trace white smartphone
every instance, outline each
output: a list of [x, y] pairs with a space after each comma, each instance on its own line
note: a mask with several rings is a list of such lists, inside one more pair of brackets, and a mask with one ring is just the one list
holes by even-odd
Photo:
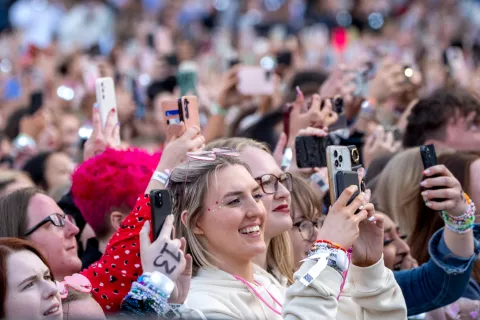
[[336, 176], [338, 172], [343, 171], [352, 171], [352, 164], [349, 147], [345, 146], [328, 146], [326, 150], [327, 152], [327, 164], [329, 184], [331, 205], [337, 200], [337, 195]]
[[115, 123], [118, 123], [118, 113], [116, 100], [115, 89], [113, 79], [109, 77], [99, 78], [95, 81], [96, 97], [97, 102], [101, 120], [103, 129], [105, 127], [107, 119], [108, 113], [113, 109], [115, 109]]
[[268, 71], [261, 67], [251, 66], [241, 66], [238, 71], [237, 75], [238, 79], [237, 90], [243, 95], [249, 96], [266, 95], [272, 95], [274, 91], [273, 71]]

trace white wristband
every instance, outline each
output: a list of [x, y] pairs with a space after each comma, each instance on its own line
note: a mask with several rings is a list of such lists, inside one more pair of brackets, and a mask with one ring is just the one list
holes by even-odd
[[161, 183], [166, 187], [168, 186], [169, 179], [170, 175], [170, 173], [167, 169], [165, 173], [159, 171], [155, 171], [151, 179], [154, 180], [155, 180]]
[[149, 277], [149, 282], [153, 285], [168, 296], [170, 296], [171, 292], [173, 291], [175, 287], [175, 283], [169, 278], [165, 275], [157, 271], [153, 271], [155, 272], [145, 272], [144, 275]]

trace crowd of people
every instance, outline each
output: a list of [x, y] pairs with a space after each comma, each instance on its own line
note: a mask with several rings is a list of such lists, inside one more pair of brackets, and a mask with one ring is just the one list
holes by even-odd
[[[480, 1], [360, 0], [334, 1], [296, 0], [11, 0], [0, 3], [0, 227], [0, 319], [104, 319], [109, 317], [184, 319], [480, 319], [480, 216], [475, 213], [480, 202], [480, 94]], [[353, 170], [357, 182], [335, 195], [331, 165], [303, 166], [297, 141], [324, 141], [330, 147], [346, 146], [359, 152]], [[199, 125], [168, 120], [163, 106], [184, 96], [197, 96]], [[97, 100], [96, 81], [100, 78], [114, 79], [116, 104], [106, 113]], [[161, 229], [157, 229], [155, 191], [167, 196], [171, 206]], [[261, 69], [266, 79], [245, 78], [247, 68]], [[435, 150], [437, 162], [426, 168], [425, 150]], [[308, 154], [318, 159], [329, 156], [324, 144], [318, 154]]]

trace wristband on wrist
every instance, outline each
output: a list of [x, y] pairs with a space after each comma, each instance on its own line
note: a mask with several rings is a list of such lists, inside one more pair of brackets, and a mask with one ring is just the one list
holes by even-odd
[[157, 271], [151, 272], [153, 273], [148, 272], [144, 272], [143, 275], [138, 278], [138, 282], [154, 289], [157, 291], [162, 293], [169, 297], [171, 293], [174, 289], [175, 285], [173, 281], [165, 275]]
[[171, 174], [169, 170], [167, 169], [166, 168], [165, 172], [155, 171], [151, 179], [157, 181], [161, 183], [166, 187], [168, 186], [169, 179]]
[[211, 109], [211, 114], [214, 115], [224, 116], [224, 117], [228, 115], [228, 110], [215, 103], [213, 103]]
[[302, 261], [311, 260], [318, 262], [300, 279], [300, 282], [306, 286], [309, 286], [314, 279], [318, 277], [321, 272], [328, 266], [332, 267], [335, 270], [344, 278], [344, 274], [348, 269], [349, 263], [349, 259], [346, 252], [337, 248], [333, 248], [327, 243], [318, 243], [315, 247], [315, 251], [312, 250], [309, 254], [308, 258]]

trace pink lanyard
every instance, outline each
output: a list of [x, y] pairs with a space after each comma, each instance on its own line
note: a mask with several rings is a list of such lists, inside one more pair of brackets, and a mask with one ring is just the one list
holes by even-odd
[[[232, 275], [234, 278], [244, 283], [267, 307], [275, 313], [281, 316], [281, 312], [278, 311], [267, 302], [264, 299], [250, 283], [241, 277], [240, 276]], [[268, 294], [273, 300], [273, 301], [281, 307], [283, 307], [283, 305], [279, 302], [277, 300], [269, 291], [264, 288], [265, 290]], [[256, 280], [255, 282], [256, 285], [261, 286]]]

